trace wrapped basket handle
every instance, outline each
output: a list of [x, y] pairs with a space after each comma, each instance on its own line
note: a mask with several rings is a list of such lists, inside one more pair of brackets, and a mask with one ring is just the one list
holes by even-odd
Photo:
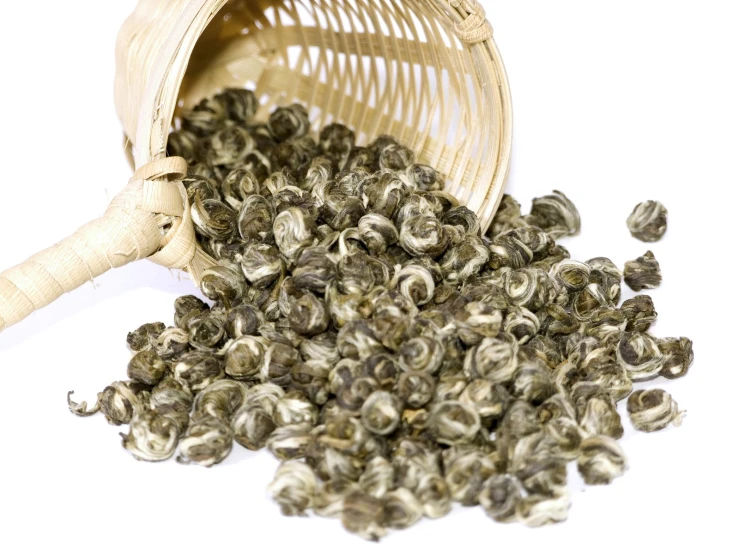
[[[36, 254], [24, 262], [0, 274], [0, 332], [63, 295], [113, 268], [147, 257], [159, 264], [178, 269], [189, 268], [196, 257], [196, 242], [186, 192], [180, 180], [186, 174], [187, 165], [184, 159], [176, 157], [156, 159], [137, 170], [124, 189], [115, 197], [102, 217], [88, 223], [64, 240]], [[201, 260], [192, 269], [196, 279], [205, 260]]]

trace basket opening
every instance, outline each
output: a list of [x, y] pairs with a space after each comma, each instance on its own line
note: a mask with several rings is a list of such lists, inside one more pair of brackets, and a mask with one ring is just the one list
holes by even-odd
[[484, 157], [498, 158], [499, 129], [490, 89], [495, 86], [489, 76], [480, 76], [472, 52], [455, 37], [451, 20], [440, 15], [433, 2], [414, 0], [231, 0], [216, 14], [194, 47], [180, 90], [179, 110], [226, 87], [253, 87], [262, 104], [258, 118], [265, 118], [276, 106], [298, 101], [307, 106], [316, 132], [328, 122], [339, 121], [355, 129], [360, 145], [383, 133], [391, 133], [418, 153], [420, 161], [434, 166], [446, 175], [451, 184], [448, 191], [475, 210], [475, 185], [487, 189], [492, 179], [495, 163]]

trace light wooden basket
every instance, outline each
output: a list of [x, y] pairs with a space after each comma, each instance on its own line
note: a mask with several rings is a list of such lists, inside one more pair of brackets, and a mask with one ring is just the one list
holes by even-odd
[[260, 116], [265, 116], [274, 106], [297, 101], [308, 106], [315, 131], [330, 121], [340, 121], [355, 129], [360, 143], [383, 133], [392, 134], [417, 152], [421, 162], [434, 166], [448, 177], [447, 192], [479, 214], [484, 227], [488, 227], [502, 195], [511, 157], [511, 105], [505, 71], [482, 7], [473, 0], [142, 0], [123, 26], [118, 37], [115, 103], [126, 134], [132, 145], [136, 171], [126, 187], [115, 197], [105, 214], [64, 240], [0, 274], [0, 331], [62, 295], [112, 268], [144, 258], [172, 268], [187, 269], [195, 282], [212, 260], [197, 246], [186, 194], [180, 180], [188, 170], [184, 159], [166, 156], [167, 138], [177, 111], [227, 86], [252, 86], [262, 104]]

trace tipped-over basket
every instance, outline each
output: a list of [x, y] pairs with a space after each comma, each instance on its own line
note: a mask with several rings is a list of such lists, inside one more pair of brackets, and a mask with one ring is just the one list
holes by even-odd
[[172, 268], [186, 269], [197, 284], [200, 274], [212, 261], [197, 245], [185, 188], [179, 180], [187, 173], [187, 164], [179, 157], [166, 157], [167, 140], [176, 112], [225, 87], [249, 87], [255, 90], [263, 117], [276, 106], [297, 101], [307, 106], [315, 130], [335, 120], [354, 128], [360, 144], [386, 132], [416, 151], [419, 161], [435, 167], [447, 177], [446, 191], [478, 214], [485, 229], [489, 224], [501, 198], [509, 166], [511, 142], [511, 106], [505, 71], [482, 7], [473, 0], [141, 0], [118, 36], [115, 104], [132, 147], [136, 170], [126, 187], [116, 196], [103, 216], [79, 229], [75, 234], [0, 275], [0, 331], [111, 268], [144, 258]]

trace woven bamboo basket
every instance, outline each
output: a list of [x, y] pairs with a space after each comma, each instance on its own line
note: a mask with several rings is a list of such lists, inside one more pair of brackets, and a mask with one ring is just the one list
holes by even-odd
[[420, 161], [435, 167], [447, 176], [446, 192], [478, 213], [486, 229], [502, 196], [509, 167], [511, 143], [511, 105], [505, 71], [482, 6], [471, 0], [141, 0], [118, 36], [115, 104], [133, 152], [135, 173], [101, 218], [84, 225], [73, 235], [0, 274], [0, 331], [107, 270], [144, 258], [171, 268], [187, 270], [195, 282], [212, 261], [197, 245], [185, 189], [180, 180], [188, 170], [184, 159], [166, 156], [167, 139], [178, 111], [227, 86], [253, 87], [262, 104], [258, 117], [265, 117], [275, 106], [297, 101], [307, 105], [315, 130], [334, 120], [356, 129], [359, 144], [383, 133], [390, 133], [417, 152]]

